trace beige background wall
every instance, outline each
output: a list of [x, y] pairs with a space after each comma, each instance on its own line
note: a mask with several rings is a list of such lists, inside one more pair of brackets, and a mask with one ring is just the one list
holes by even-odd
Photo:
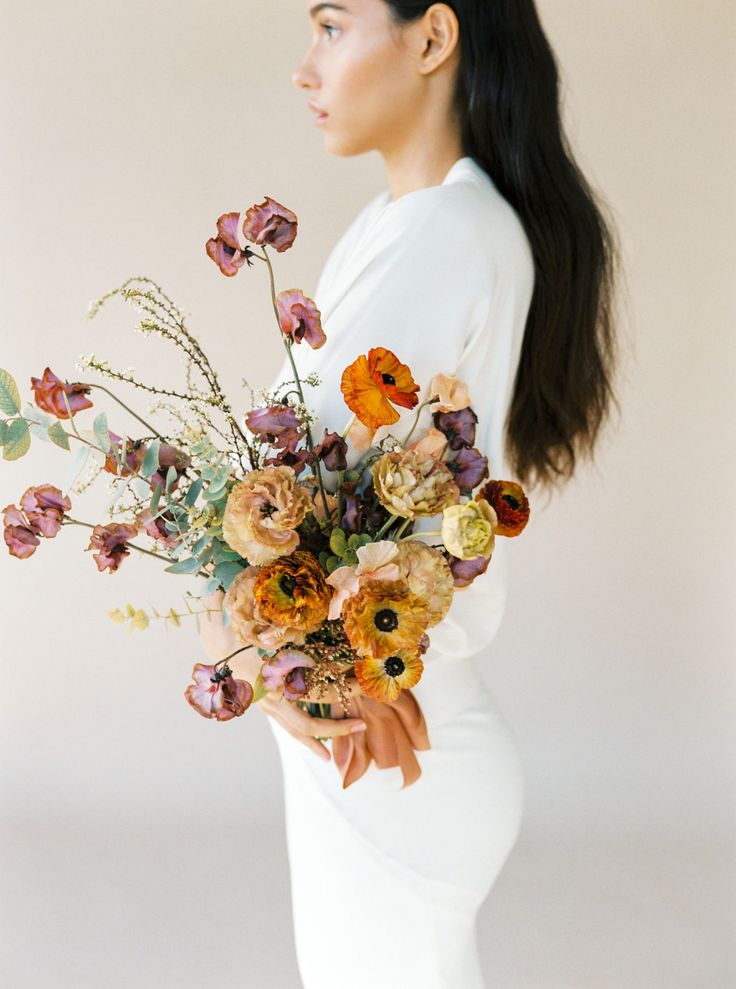
[[[519, 737], [528, 774], [523, 836], [481, 918], [488, 977], [498, 989], [724, 987], [736, 977], [725, 943], [726, 919], [733, 907], [734, 743], [734, 220], [734, 8], [725, 0], [540, 0], [540, 10], [563, 67], [568, 121], [582, 166], [616, 211], [625, 253], [623, 407], [592, 465], [547, 506], [537, 495], [529, 529], [514, 547], [511, 601], [484, 676]], [[149, 274], [183, 307], [237, 408], [249, 407], [241, 379], [264, 386], [282, 359], [265, 280], [258, 268], [224, 280], [203, 250], [218, 215], [272, 196], [297, 211], [301, 230], [295, 248], [278, 259], [277, 285], [313, 291], [327, 251], [365, 201], [385, 185], [380, 158], [331, 159], [290, 76], [310, 37], [303, 0], [226, 3], [141, 1], [2, 3], [0, 41], [0, 314], [2, 357], [29, 399], [29, 380], [47, 365], [73, 381], [77, 357], [91, 351], [156, 383], [181, 370], [161, 343], [130, 333], [136, 314], [117, 301], [89, 323], [87, 303], [133, 274]], [[70, 987], [138, 987], [205, 986], [228, 977], [235, 986], [299, 987], [290, 935], [279, 766], [269, 729], [258, 711], [223, 726], [198, 718], [181, 696], [199, 652], [193, 631], [151, 629], [128, 637], [105, 613], [129, 601], [166, 610], [192, 582], [162, 574], [155, 560], [131, 557], [115, 575], [97, 573], [82, 529], [69, 529], [22, 562], [0, 553], [2, 656], [0, 784], [4, 825], [0, 970], [7, 985]], [[0, 508], [35, 482], [61, 483], [69, 455], [36, 441], [25, 460], [0, 464]], [[105, 485], [74, 501], [75, 518], [104, 521]], [[133, 427], [106, 402], [113, 428]]]

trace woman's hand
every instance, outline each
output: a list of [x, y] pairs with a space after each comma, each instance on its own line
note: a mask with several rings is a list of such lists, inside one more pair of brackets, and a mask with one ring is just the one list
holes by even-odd
[[[260, 707], [273, 718], [293, 737], [304, 744], [327, 762], [332, 757], [329, 750], [318, 738], [333, 738], [348, 734], [354, 731], [365, 731], [366, 723], [359, 718], [349, 717], [325, 718], [312, 716], [289, 701], [272, 692], [260, 700], [256, 706]], [[321, 701], [326, 702], [324, 696]]]

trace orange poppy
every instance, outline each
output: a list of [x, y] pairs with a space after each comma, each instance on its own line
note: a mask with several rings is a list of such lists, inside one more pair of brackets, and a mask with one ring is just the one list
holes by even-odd
[[390, 703], [397, 699], [402, 690], [413, 687], [421, 677], [424, 665], [417, 649], [402, 649], [383, 659], [367, 658], [355, 661], [354, 666], [355, 675], [364, 694], [379, 702]]
[[348, 407], [364, 425], [374, 430], [381, 426], [395, 423], [399, 418], [399, 414], [392, 406], [396, 405], [410, 409], [417, 406], [420, 387], [414, 380], [408, 366], [401, 363], [393, 352], [383, 347], [369, 349], [368, 355], [361, 355], [342, 372], [341, 390]]

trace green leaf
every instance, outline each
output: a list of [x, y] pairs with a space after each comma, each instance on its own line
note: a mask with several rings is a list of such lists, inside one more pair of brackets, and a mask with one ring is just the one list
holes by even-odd
[[151, 486], [139, 476], [135, 475], [130, 482], [133, 489], [138, 496], [143, 500], [151, 496]]
[[154, 515], [155, 517], [162, 492], [161, 484], [157, 483], [154, 488], [153, 494], [149, 505], [149, 509], [153, 517]]
[[338, 527], [332, 530], [329, 542], [330, 548], [335, 555], [342, 556], [345, 552], [348, 546], [345, 536], [344, 530]]
[[172, 485], [176, 479], [178, 475], [176, 468], [172, 463], [168, 469], [165, 481], [165, 488], [166, 494], [169, 494]]
[[0, 410], [9, 415], [14, 415], [20, 412], [21, 404], [19, 391], [15, 381], [10, 373], [5, 370], [0, 368]]
[[159, 464], [160, 442], [159, 437], [156, 437], [150, 444], [147, 449], [140, 471], [140, 475], [145, 478], [149, 478], [157, 469]]
[[245, 567], [237, 562], [226, 562], [216, 565], [215, 574], [223, 585], [223, 589], [227, 590], [230, 585], [238, 575]]
[[213, 560], [217, 564], [241, 559], [240, 554], [233, 550], [226, 544], [216, 538], [213, 543]]
[[24, 419], [15, 419], [9, 424], [3, 449], [3, 458], [9, 461], [13, 461], [22, 457], [30, 449], [30, 436], [28, 424]]
[[48, 436], [51, 441], [58, 446], [66, 450], [70, 450], [70, 445], [68, 437], [62, 425], [58, 420], [48, 429]]
[[203, 485], [203, 480], [200, 476], [191, 484], [184, 499], [184, 504], [190, 507], [194, 505], [201, 492]]
[[111, 442], [106, 413], [103, 411], [98, 414], [94, 420], [93, 425], [93, 430], [97, 444], [106, 454], [110, 451]]
[[202, 551], [211, 541], [211, 537], [209, 533], [207, 533], [200, 538], [194, 545], [191, 551], [193, 556], [198, 556]]
[[4, 444], [6, 439], [8, 428], [8, 424], [6, 420], [0, 420], [0, 447]]
[[190, 557], [183, 560], [180, 560], [169, 566], [164, 568], [165, 572], [176, 574], [191, 574], [200, 570], [200, 563], [195, 557]]
[[335, 569], [342, 565], [342, 559], [337, 556], [329, 556], [326, 561], [326, 568], [328, 571], [328, 573], [332, 573]]

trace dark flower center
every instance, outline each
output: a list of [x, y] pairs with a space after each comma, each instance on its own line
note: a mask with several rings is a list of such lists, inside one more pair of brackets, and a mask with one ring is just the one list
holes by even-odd
[[397, 656], [392, 656], [384, 661], [384, 669], [387, 675], [393, 677], [399, 677], [404, 671], [405, 665], [401, 658]]
[[382, 373], [382, 379], [384, 384], [391, 385], [395, 385], [396, 383], [395, 378], [391, 374], [387, 373]]
[[265, 517], [269, 517], [274, 514], [276, 510], [276, 506], [269, 502], [264, 502], [261, 506], [261, 514]]
[[374, 617], [374, 623], [377, 628], [382, 631], [391, 631], [397, 627], [399, 623], [395, 612], [391, 609], [385, 608], [377, 612]]
[[502, 498], [513, 510], [518, 509], [520, 504], [512, 495], [508, 494], [503, 494]]
[[286, 596], [292, 597], [296, 584], [296, 579], [292, 576], [284, 573], [279, 580], [279, 584], [280, 588]]

